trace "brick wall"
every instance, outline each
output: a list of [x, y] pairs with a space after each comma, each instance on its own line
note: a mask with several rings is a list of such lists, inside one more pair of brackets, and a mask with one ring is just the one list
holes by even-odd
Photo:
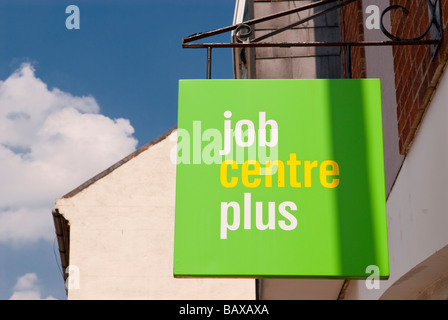
[[[447, 59], [447, 42], [445, 38], [433, 60], [431, 46], [395, 46], [393, 50], [395, 69], [395, 78], [397, 101], [398, 133], [400, 138], [400, 153], [405, 154], [409, 149], [423, 115], [429, 103]], [[429, 22], [429, 15], [427, 1], [403, 0], [392, 0], [391, 4], [403, 6], [409, 10], [409, 15], [407, 16], [400, 10], [391, 11], [392, 33], [393, 34], [405, 39], [413, 38], [424, 33], [428, 26]], [[448, 1], [442, 0], [443, 13], [444, 17], [444, 29], [446, 30], [448, 19]], [[425, 39], [430, 39], [428, 35]]]
[[[356, 1], [340, 9], [341, 21], [341, 35], [342, 41], [364, 41], [363, 15], [362, 8], [362, 1]], [[364, 47], [351, 47], [351, 66], [352, 78], [366, 78], [365, 50]], [[344, 77], [347, 77], [346, 70], [346, 54], [344, 49], [343, 60]]]

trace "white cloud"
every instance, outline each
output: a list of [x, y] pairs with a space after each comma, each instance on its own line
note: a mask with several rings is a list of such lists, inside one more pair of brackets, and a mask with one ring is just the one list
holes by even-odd
[[52, 240], [55, 236], [55, 232], [51, 220], [51, 208], [46, 207], [40, 208], [27, 207], [23, 206], [14, 209], [1, 211], [0, 214], [0, 242], [5, 242], [12, 241], [14, 245], [15, 245], [25, 242], [31, 242], [39, 239]]
[[53, 300], [56, 298], [49, 296], [44, 299], [41, 296], [41, 289], [38, 284], [39, 280], [35, 273], [28, 273], [18, 278], [14, 288], [13, 287], [14, 292], [10, 298], [10, 300]]
[[135, 150], [137, 142], [133, 135], [134, 130], [127, 119], [111, 119], [99, 113], [100, 109], [93, 96], [78, 97], [55, 88], [50, 90], [45, 83], [36, 77], [33, 67], [29, 64], [24, 64], [5, 81], [0, 81], [0, 242], [30, 242], [42, 239], [51, 240], [55, 237], [51, 217], [51, 210], [56, 199]]

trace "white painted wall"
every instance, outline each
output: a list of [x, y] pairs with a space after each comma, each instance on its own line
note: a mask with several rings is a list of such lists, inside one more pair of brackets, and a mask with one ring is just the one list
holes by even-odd
[[[366, 290], [365, 281], [352, 281], [346, 295], [346, 299], [379, 299], [385, 291], [400, 279], [401, 283], [408, 282], [408, 297], [419, 295], [410, 291], [426, 289], [420, 287], [412, 286], [412, 281], [416, 281], [415, 275], [422, 270], [420, 263], [425, 260], [424, 267], [436, 269], [433, 264], [440, 263], [439, 255], [445, 254], [446, 250], [439, 251], [448, 244], [448, 172], [447, 168], [448, 158], [448, 73], [444, 72], [432, 101], [424, 117], [410, 151], [405, 159], [401, 170], [390, 194], [387, 203], [390, 267], [391, 276], [389, 280], [380, 282], [380, 290]], [[435, 287], [440, 286], [437, 279], [446, 279], [447, 271], [445, 268], [430, 276], [436, 281], [428, 285]], [[440, 294], [448, 299], [448, 289], [445, 284], [445, 291], [435, 296], [427, 295], [426, 298], [440, 298]], [[388, 293], [385, 297], [389, 299], [398, 298]], [[425, 290], [431, 292], [431, 287]]]
[[173, 268], [175, 186], [176, 178], [175, 164], [170, 161], [170, 152], [176, 143], [178, 132], [174, 131], [171, 136], [154, 145], [71, 198], [57, 200], [56, 207], [70, 223], [70, 265], [78, 266], [80, 274], [80, 289], [69, 290], [67, 299], [251, 299], [255, 299], [255, 279], [175, 279], [172, 274]]

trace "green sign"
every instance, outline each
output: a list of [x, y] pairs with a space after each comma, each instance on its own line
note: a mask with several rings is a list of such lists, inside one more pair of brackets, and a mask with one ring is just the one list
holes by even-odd
[[380, 81], [375, 79], [357, 80], [181, 80], [179, 86], [177, 162], [174, 263], [174, 276], [223, 277], [367, 278], [373, 266], [379, 272], [378, 278], [389, 277], [387, 241], [381, 111]]

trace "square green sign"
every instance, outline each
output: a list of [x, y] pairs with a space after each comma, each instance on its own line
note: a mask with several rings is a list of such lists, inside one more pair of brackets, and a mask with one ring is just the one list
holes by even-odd
[[378, 278], [389, 277], [382, 133], [380, 81], [376, 79], [340, 80], [181, 80], [179, 84], [179, 97], [175, 223], [174, 276], [215, 277], [344, 278], [359, 279], [369, 277], [373, 265], [379, 273]]

